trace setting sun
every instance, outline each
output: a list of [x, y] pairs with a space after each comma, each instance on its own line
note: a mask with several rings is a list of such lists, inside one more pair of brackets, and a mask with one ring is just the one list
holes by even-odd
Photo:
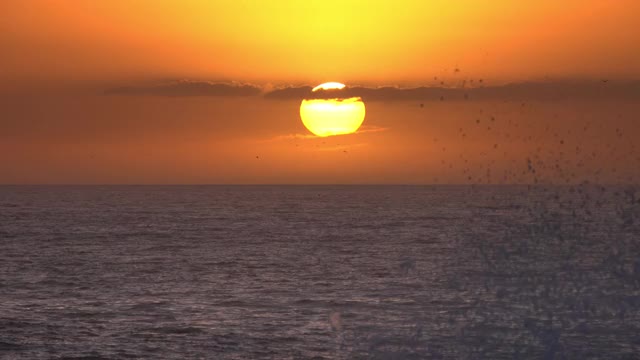
[[[309, 131], [318, 136], [323, 137], [337, 135], [348, 134], [356, 132], [363, 122], [365, 117], [365, 106], [360, 97], [345, 97], [337, 96], [329, 98], [315, 98], [303, 99], [300, 108], [300, 115], [303, 123]], [[345, 85], [337, 82], [328, 82], [314, 87], [312, 93], [320, 91], [337, 91], [345, 89]]]

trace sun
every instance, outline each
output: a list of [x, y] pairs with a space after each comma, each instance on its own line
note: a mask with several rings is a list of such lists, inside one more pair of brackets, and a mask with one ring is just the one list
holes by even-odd
[[365, 106], [360, 97], [346, 97], [346, 85], [336, 82], [328, 82], [314, 87], [308, 99], [302, 100], [300, 107], [300, 116], [303, 123], [308, 130], [317, 136], [323, 137], [355, 133], [362, 124], [365, 117]]

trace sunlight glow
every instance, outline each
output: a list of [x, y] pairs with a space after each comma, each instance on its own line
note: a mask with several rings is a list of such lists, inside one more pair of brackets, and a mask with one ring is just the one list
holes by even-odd
[[312, 89], [312, 93], [318, 90], [327, 90], [340, 89], [340, 90], [345, 88], [345, 85], [341, 83], [337, 82], [326, 82], [328, 83], [324, 83], [317, 86]]

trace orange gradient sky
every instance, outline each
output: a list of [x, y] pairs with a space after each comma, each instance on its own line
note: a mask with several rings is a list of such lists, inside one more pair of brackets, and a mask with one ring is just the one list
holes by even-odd
[[[603, 182], [640, 182], [640, 125], [640, 48], [638, 41], [639, 0], [502, 1], [498, 0], [420, 1], [233, 1], [105, 0], [87, 1], [55, 0], [0, 1], [0, 183], [460, 183]], [[379, 89], [378, 98], [366, 102], [366, 119], [357, 134], [315, 139], [301, 123], [297, 97], [268, 98], [269, 92], [288, 86], [315, 86], [327, 80], [373, 88], [388, 84], [395, 87], [436, 87], [456, 90], [455, 98], [394, 97]], [[219, 82], [229, 85], [250, 84], [246, 94], [212, 93], [211, 84]], [[526, 84], [541, 80], [553, 89], [562, 88], [560, 99], [549, 99], [547, 90]], [[466, 89], [484, 87], [498, 89], [492, 97], [473, 97]], [[517, 97], [500, 85], [508, 83], [525, 84]], [[192, 93], [202, 85], [210, 93]]]
[[264, 1], [231, 0], [227, 1], [117, 0], [99, 1], [45, 0], [2, 1], [0, 28], [0, 74], [18, 86], [28, 82], [141, 79], [148, 78], [198, 78], [276, 83], [289, 82], [319, 83], [333, 78], [348, 83], [419, 83], [438, 75], [445, 76], [456, 66], [470, 76], [505, 81], [550, 77], [640, 77], [640, 47], [637, 40], [637, 19], [640, 14], [640, 2], [629, 0], [512, 1], [508, 0], [412, 1], [301, 1], [292, 0]]

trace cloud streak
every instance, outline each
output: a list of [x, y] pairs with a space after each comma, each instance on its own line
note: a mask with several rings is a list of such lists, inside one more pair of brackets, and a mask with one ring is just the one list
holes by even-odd
[[294, 133], [296, 134], [292, 134], [280, 135], [276, 136], [265, 141], [270, 142], [277, 141], [292, 140], [296, 140], [315, 139], [319, 139], [321, 138], [317, 136], [312, 134], [304, 134]]
[[502, 85], [467, 87], [465, 82], [458, 87], [426, 86], [407, 88], [393, 86], [381, 87], [370, 87], [358, 86], [342, 89], [320, 90], [312, 92], [312, 86], [291, 86], [274, 89], [266, 89], [257, 85], [234, 82], [224, 83], [201, 81], [180, 80], [149, 85], [125, 86], [108, 89], [103, 93], [110, 95], [186, 97], [200, 96], [223, 97], [262, 97], [268, 100], [291, 100], [345, 98], [358, 97], [365, 101], [379, 101], [383, 102], [404, 101], [456, 101], [465, 100], [546, 101], [580, 99], [640, 99], [640, 81], [617, 82], [604, 80], [598, 81], [559, 81], [514, 83]]
[[612, 83], [605, 81], [569, 81], [565, 82], [534, 82], [507, 84], [498, 86], [464, 87], [451, 88], [445, 87], [430, 87], [426, 86], [411, 88], [389, 87], [350, 87], [340, 90], [335, 89], [311, 92], [311, 87], [307, 86], [278, 89], [265, 93], [264, 98], [274, 100], [301, 100], [307, 98], [342, 98], [359, 97], [366, 101], [409, 101], [478, 100], [555, 100], [578, 99], [613, 98], [628, 99], [640, 99], [640, 81]]
[[[322, 140], [327, 138], [325, 137], [321, 137], [311, 134], [307, 133], [303, 134], [297, 133], [289, 134], [276, 136], [267, 140], [267, 142], [281, 141], [292, 140]], [[374, 133], [381, 132], [389, 130], [388, 128], [376, 126], [368, 125], [363, 125], [353, 134], [343, 134], [337, 136], [345, 136], [357, 134], [370, 133]]]
[[181, 80], [145, 86], [127, 86], [112, 88], [105, 91], [105, 94], [112, 95], [143, 95], [160, 96], [177, 97], [200, 96], [231, 96], [235, 97], [244, 96], [256, 96], [263, 92], [261, 88], [250, 84], [230, 83], [218, 83], [203, 81], [195, 81]]

